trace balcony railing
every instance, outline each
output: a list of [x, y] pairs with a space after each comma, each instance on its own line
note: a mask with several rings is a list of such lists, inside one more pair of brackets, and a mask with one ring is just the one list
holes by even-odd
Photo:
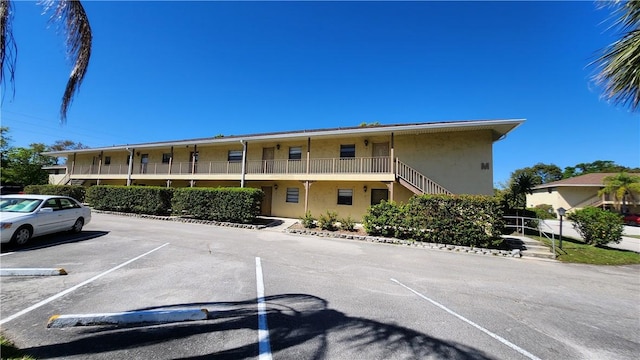
[[[316, 174], [374, 174], [390, 173], [392, 169], [389, 157], [364, 157], [360, 158], [337, 158], [309, 159], [309, 169], [307, 169], [307, 160], [289, 160], [285, 159], [271, 160], [248, 160], [246, 166], [246, 174], [303, 174], [307, 173]], [[242, 174], [242, 163], [237, 161], [201, 161], [194, 164], [190, 162], [180, 162], [171, 164], [163, 163], [157, 163], [137, 164], [132, 167], [132, 174], [167, 175], [171, 174], [176, 175], [203, 174], [215, 175], [236, 174]], [[127, 175], [130, 167], [124, 163], [120, 165], [76, 165], [74, 175]]]

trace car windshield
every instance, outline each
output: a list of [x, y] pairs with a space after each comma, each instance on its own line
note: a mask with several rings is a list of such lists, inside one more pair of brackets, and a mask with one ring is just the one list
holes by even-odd
[[11, 212], [28, 213], [32, 212], [39, 206], [42, 201], [37, 199], [17, 198], [4, 198], [0, 200], [0, 212]]

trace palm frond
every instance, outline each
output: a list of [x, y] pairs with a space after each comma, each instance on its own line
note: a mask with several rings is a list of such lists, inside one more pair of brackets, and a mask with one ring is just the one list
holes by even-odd
[[616, 1], [608, 3], [615, 7], [612, 15], [618, 18], [614, 22], [614, 26], [619, 28], [623, 33], [620, 39], [605, 48], [602, 55], [588, 65], [597, 67], [598, 72], [593, 78], [596, 84], [604, 88], [603, 97], [616, 104], [630, 107], [632, 111], [640, 111], [640, 1]]
[[[0, 0], [0, 83], [3, 83], [3, 89], [6, 85], [5, 66], [9, 77], [13, 95], [15, 95], [15, 68], [17, 56], [17, 46], [14, 39], [12, 30], [13, 12], [12, 5], [9, 0]], [[3, 90], [3, 100], [5, 93]]]
[[[87, 71], [91, 54], [92, 42], [92, 33], [88, 18], [84, 9], [80, 2], [76, 0], [60, 0], [55, 2], [55, 7], [51, 19], [55, 22], [63, 22], [66, 38], [67, 56], [73, 63], [73, 67], [64, 93], [62, 99], [60, 114], [62, 123], [66, 122], [67, 111], [72, 101], [74, 94], [78, 91]], [[45, 4], [48, 10], [54, 7], [54, 1], [50, 0]]]

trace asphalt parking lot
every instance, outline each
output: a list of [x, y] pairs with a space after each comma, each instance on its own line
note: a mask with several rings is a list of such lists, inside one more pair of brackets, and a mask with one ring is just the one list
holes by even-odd
[[[0, 258], [1, 268], [65, 268], [67, 276], [9, 276], [0, 278], [0, 324], [2, 332], [20, 347], [40, 359], [207, 359], [211, 358], [232, 359], [257, 358], [296, 359], [635, 359], [640, 351], [640, 266], [600, 267], [429, 250], [354, 241], [292, 235], [274, 231], [227, 228], [100, 214], [96, 214], [80, 235], [61, 234], [36, 241], [27, 249], [4, 250]], [[101, 314], [142, 311], [180, 311], [206, 308], [208, 319], [157, 324], [132, 324], [46, 328], [51, 316]]]

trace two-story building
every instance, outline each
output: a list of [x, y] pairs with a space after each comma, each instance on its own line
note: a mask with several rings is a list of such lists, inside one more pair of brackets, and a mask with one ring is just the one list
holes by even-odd
[[491, 195], [493, 191], [493, 160], [492, 145], [522, 123], [522, 119], [442, 122], [368, 126], [269, 133], [135, 144], [108, 147], [49, 152], [45, 155], [68, 158], [66, 174], [58, 180], [57, 184], [96, 185], [135, 185], [181, 187], [218, 187], [234, 186], [261, 188], [265, 194], [261, 214], [285, 217], [302, 217], [308, 209], [315, 217], [329, 210], [337, 212], [339, 216], [361, 219], [370, 205], [386, 200], [405, 202], [413, 195], [426, 193], [481, 194]]

